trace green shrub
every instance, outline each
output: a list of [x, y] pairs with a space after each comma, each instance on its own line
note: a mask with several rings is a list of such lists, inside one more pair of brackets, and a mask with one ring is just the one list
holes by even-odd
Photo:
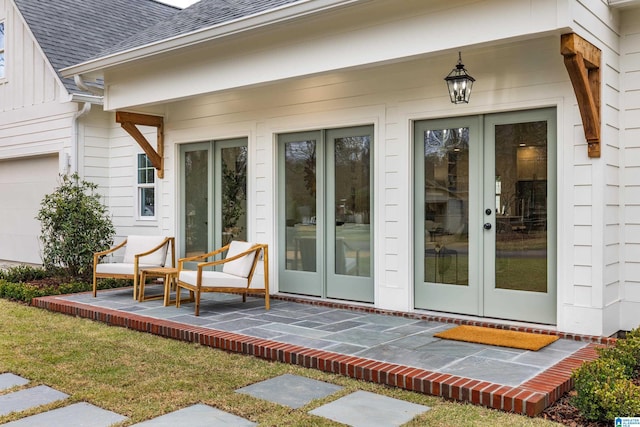
[[37, 267], [26, 265], [18, 265], [14, 266], [11, 266], [5, 269], [0, 269], [0, 278], [10, 282], [26, 282], [39, 279], [42, 279], [48, 276], [47, 271], [41, 267]]
[[601, 349], [599, 351], [600, 358], [607, 360], [616, 361], [623, 366], [626, 379], [627, 378], [632, 378], [639, 366], [640, 362], [640, 338], [632, 336], [628, 336], [627, 338], [618, 340], [615, 346]]
[[36, 218], [41, 222], [41, 239], [43, 243], [43, 261], [45, 269], [52, 271], [62, 270], [68, 277], [89, 280], [92, 271], [93, 253], [106, 249], [112, 244], [115, 230], [106, 208], [101, 202], [100, 195], [95, 192], [97, 185], [80, 179], [78, 175], [74, 174], [70, 177], [65, 175], [61, 177], [61, 185], [51, 194], [45, 196], [41, 203], [41, 207]]
[[632, 417], [640, 415], [640, 387], [636, 386], [631, 380], [636, 373], [640, 362], [640, 332], [634, 330], [629, 333], [625, 339], [618, 339], [616, 346], [600, 349], [598, 359], [584, 364], [573, 373], [577, 395], [573, 398], [573, 403], [587, 420], [600, 421], [611, 421], [616, 417]]
[[[60, 295], [83, 292], [87, 292], [92, 290], [92, 284], [85, 282], [75, 282], [63, 283], [59, 285], [38, 286], [27, 283], [17, 282], [11, 282], [0, 278], [0, 298], [23, 302], [29, 304], [33, 298], [54, 295]], [[131, 286], [132, 282], [128, 280], [105, 279], [98, 282], [98, 289], [106, 289]]]
[[0, 280], [0, 297], [7, 299], [29, 303], [32, 298], [47, 296], [52, 295], [56, 295], [86, 291], [90, 290], [92, 287], [88, 283], [75, 282], [63, 284], [59, 286], [49, 286], [41, 287], [25, 283], [16, 283]]

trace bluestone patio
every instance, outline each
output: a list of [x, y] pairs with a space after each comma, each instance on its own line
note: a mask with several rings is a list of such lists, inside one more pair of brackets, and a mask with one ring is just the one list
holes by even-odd
[[[571, 371], [583, 362], [598, 357], [594, 348], [611, 340], [607, 338], [560, 334], [560, 339], [537, 352], [438, 339], [433, 334], [460, 324], [507, 327], [495, 324], [416, 313], [383, 312], [368, 307], [275, 295], [270, 310], [266, 312], [262, 298], [249, 298], [244, 304], [239, 296], [220, 294], [203, 296], [200, 316], [194, 316], [193, 303], [183, 303], [179, 309], [172, 305], [165, 307], [161, 299], [139, 303], [133, 300], [131, 288], [99, 291], [97, 298], [88, 293], [38, 298], [32, 304], [42, 308], [153, 334], [262, 358], [340, 374], [359, 379], [532, 416], [538, 414], [572, 387]], [[547, 329], [524, 327], [517, 330], [546, 334], [556, 333]]]

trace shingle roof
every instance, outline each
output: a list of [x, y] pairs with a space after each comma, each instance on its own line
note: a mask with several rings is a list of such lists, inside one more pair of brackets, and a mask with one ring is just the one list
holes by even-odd
[[[181, 10], [153, 0], [14, 0], [19, 10], [51, 64], [57, 72], [63, 68], [83, 62], [123, 40], [160, 21], [166, 20]], [[70, 93], [80, 92], [72, 79], [61, 79]]]
[[100, 57], [167, 39], [184, 34], [214, 26], [214, 25], [253, 15], [288, 4], [295, 3], [302, 0], [201, 0], [191, 6], [177, 13], [170, 18], [154, 25], [102, 51], [95, 57]]

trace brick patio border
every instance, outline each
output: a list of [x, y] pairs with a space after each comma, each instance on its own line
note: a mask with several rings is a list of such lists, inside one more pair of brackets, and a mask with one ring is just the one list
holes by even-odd
[[[201, 327], [105, 308], [64, 300], [57, 296], [33, 298], [32, 305], [47, 310], [84, 318], [168, 338], [195, 343], [235, 353], [250, 355], [271, 361], [293, 364], [349, 377], [449, 399], [467, 402], [509, 412], [535, 417], [573, 387], [571, 372], [583, 363], [597, 358], [596, 348], [604, 344], [614, 343], [615, 339], [570, 335], [558, 333], [560, 337], [590, 342], [587, 346], [526, 382], [516, 387], [508, 386], [437, 372], [310, 348]], [[529, 328], [513, 328], [482, 322], [468, 322], [445, 317], [436, 317], [417, 315], [410, 313], [397, 314], [377, 309], [365, 309], [369, 312], [396, 315], [443, 322], [507, 328], [527, 332], [556, 334], [552, 331]], [[322, 305], [359, 310], [364, 308], [323, 302], [313, 305]], [[309, 303], [305, 300], [283, 298], [287, 300]]]

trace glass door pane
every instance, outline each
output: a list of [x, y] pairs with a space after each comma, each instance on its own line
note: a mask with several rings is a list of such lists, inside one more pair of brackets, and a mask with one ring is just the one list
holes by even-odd
[[220, 203], [220, 222], [217, 226], [221, 239], [219, 246], [224, 246], [232, 240], [247, 241], [247, 157], [248, 149], [244, 140], [232, 141], [216, 142], [217, 166], [218, 177], [216, 181], [219, 185]]
[[335, 226], [334, 230], [335, 244], [335, 274], [367, 277], [371, 276], [370, 256], [371, 252], [371, 230], [370, 223], [371, 211], [370, 182], [371, 178], [370, 169], [370, 146], [371, 142], [369, 136], [355, 136], [351, 137], [338, 138], [334, 139], [335, 167], [334, 183], [335, 187]]
[[287, 221], [286, 238], [287, 245], [286, 256], [287, 270], [295, 270], [313, 272], [317, 272], [317, 253], [316, 249], [317, 231], [316, 223], [317, 219], [316, 202], [316, 140], [285, 143], [285, 185]]
[[183, 183], [183, 195], [184, 201], [183, 205], [184, 231], [184, 256], [193, 256], [209, 252], [209, 149], [204, 149], [184, 152], [183, 161], [184, 178]]
[[535, 292], [547, 292], [547, 211], [547, 121], [537, 121], [533, 122], [496, 125], [495, 132], [496, 210], [495, 287], [501, 289], [521, 290]]
[[424, 212], [425, 241], [424, 246], [424, 281], [428, 282], [467, 286], [469, 282], [468, 260], [469, 242], [469, 127], [427, 130], [424, 135], [424, 180], [423, 184], [425, 193]]

